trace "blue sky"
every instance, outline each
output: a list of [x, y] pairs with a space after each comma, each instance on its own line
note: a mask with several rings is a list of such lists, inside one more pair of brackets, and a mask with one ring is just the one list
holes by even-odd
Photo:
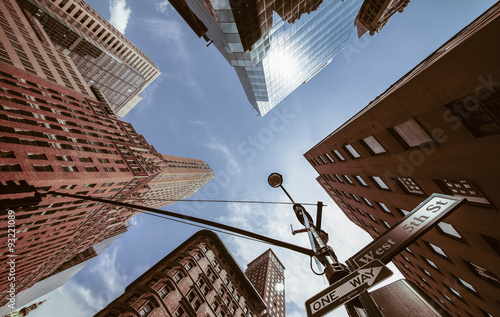
[[[284, 185], [296, 201], [307, 202], [322, 201], [329, 206], [324, 208], [323, 227], [330, 235], [330, 242], [342, 262], [372, 240], [369, 235], [351, 223], [315, 181], [317, 174], [303, 157], [304, 153], [357, 112], [457, 32], [492, 5], [495, 1], [412, 0], [403, 13], [395, 14], [381, 33], [357, 39], [353, 28], [353, 38], [345, 50], [335, 57], [331, 63], [305, 85], [300, 87], [264, 117], [258, 117], [247, 100], [234, 71], [213, 46], [206, 47], [206, 42], [198, 38], [168, 3], [158, 0], [86, 0], [90, 5], [111, 22], [152, 59], [163, 73], [143, 94], [144, 99], [124, 118], [161, 153], [201, 159], [210, 164], [216, 177], [191, 198], [196, 199], [287, 201], [286, 196], [279, 190], [268, 187], [267, 176], [274, 171], [284, 175]], [[50, 299], [29, 316], [91, 316], [121, 294], [127, 285], [200, 228], [138, 214], [133, 220], [129, 232], [64, 286], [44, 297]], [[306, 235], [291, 236], [289, 224], [300, 227], [290, 206], [192, 203], [184, 202], [168, 206], [164, 209], [218, 221], [306, 247], [308, 242]], [[287, 317], [305, 316], [304, 302], [328, 285], [309, 271], [309, 257], [272, 247], [285, 266], [286, 302]], [[224, 235], [220, 235], [242, 267], [269, 248], [268, 245]], [[342, 307], [330, 316], [348, 316]]]

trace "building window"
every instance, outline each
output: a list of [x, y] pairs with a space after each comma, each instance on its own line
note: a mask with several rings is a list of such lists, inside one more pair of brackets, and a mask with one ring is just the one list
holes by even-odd
[[79, 161], [82, 162], [93, 162], [92, 158], [90, 157], [79, 157]]
[[357, 175], [355, 175], [355, 177], [359, 183], [363, 186], [368, 187], [367, 183], [365, 181], [361, 176]]
[[48, 160], [45, 154], [41, 153], [37, 154], [38, 153], [27, 153], [27, 155], [29, 159], [38, 160]]
[[189, 262], [185, 265], [185, 269], [188, 271], [190, 271], [193, 267], [192, 263], [190, 262]]
[[315, 158], [313, 159], [316, 164], [317, 165], [321, 165], [321, 163], [316, 159], [318, 158]]
[[429, 135], [414, 119], [410, 119], [410, 120], [395, 126], [392, 129], [400, 138], [405, 144], [408, 148], [412, 147], [416, 147], [434, 141]]
[[354, 194], [351, 194], [351, 195], [355, 201], [360, 202], [359, 198]]
[[381, 177], [377, 176], [372, 176], [371, 178], [372, 180], [376, 185], [379, 189], [390, 190], [390, 189], [387, 184], [383, 181]]
[[448, 286], [448, 288], [456, 297], [462, 299], [463, 301], [463, 299], [460, 293], [454, 289]]
[[369, 214], [368, 215], [368, 216], [372, 221], [377, 222], [377, 221], [374, 217], [373, 215]]
[[441, 184], [448, 193], [454, 196], [462, 197], [466, 198], [470, 202], [489, 205], [491, 204], [472, 182], [465, 180], [445, 180], [447, 179], [437, 182]]
[[343, 175], [343, 176], [347, 181], [349, 184], [354, 185], [353, 181], [346, 175]]
[[369, 136], [369, 137], [362, 139], [361, 142], [367, 149], [372, 155], [380, 154], [383, 153], [387, 153], [386, 149], [382, 146], [374, 136]]
[[366, 198], [365, 197], [361, 197], [364, 202], [369, 206], [373, 208], [373, 204]]
[[364, 216], [365, 215], [362, 210], [361, 210], [358, 208], [355, 209], [360, 213], [360, 214]]
[[52, 172], [54, 171], [51, 165], [35, 165], [33, 166], [35, 171], [46, 172]]
[[147, 303], [139, 312], [140, 316], [143, 317], [149, 315], [149, 313], [153, 310], [153, 306], [149, 303]]
[[98, 168], [94, 166], [86, 166], [84, 167], [87, 172], [98, 172]]
[[347, 152], [353, 159], [360, 158], [361, 156], [351, 144], [349, 144], [344, 147], [344, 148]]
[[500, 94], [495, 88], [492, 92], [488, 87], [479, 92], [475, 92], [472, 94], [447, 105], [447, 106], [455, 116], [459, 117], [464, 126], [470, 130], [472, 134], [478, 137], [500, 133], [500, 110], [498, 106], [500, 99]]
[[391, 214], [391, 212], [387, 206], [385, 204], [381, 202], [377, 202], [377, 203], [382, 210], [387, 213]]
[[194, 257], [197, 262], [202, 258], [201, 254], [197, 253], [196, 253]]
[[14, 158], [16, 157], [13, 151], [0, 151], [0, 157], [3, 158]]
[[429, 247], [430, 247], [433, 252], [447, 259], [449, 259], [445, 252], [439, 247], [431, 243], [427, 243]]
[[78, 172], [78, 170], [76, 166], [61, 166], [62, 170], [65, 172]]
[[327, 163], [324, 158], [320, 155], [319, 157], [323, 164], [327, 164]]
[[445, 222], [441, 222], [439, 223], [438, 223], [436, 228], [440, 233], [451, 237], [459, 240], [463, 242], [465, 242], [465, 241], [461, 235], [459, 233], [451, 224]]
[[184, 309], [181, 307], [179, 307], [175, 313], [174, 316], [177, 317], [182, 317], [186, 316]]
[[332, 157], [327, 153], [323, 154], [325, 155], [330, 163], [334, 163], [334, 161]]
[[335, 176], [338, 181], [338, 182], [343, 183], [343, 181], [339, 175], [335, 174]]
[[161, 298], [163, 299], [171, 292], [169, 288], [166, 286], [165, 286], [158, 292]]
[[109, 172], [115, 172], [115, 169], [112, 167], [106, 167], [105, 166], [104, 171]]
[[412, 194], [421, 196], [425, 195], [424, 193], [414, 180], [411, 178], [399, 178], [395, 179], [396, 182], [406, 194]]
[[62, 155], [56, 155], [56, 159], [60, 161], [73, 161], [71, 157], [72, 156]]
[[177, 273], [174, 277], [174, 279], [173, 277], [175, 283], [179, 283], [182, 279], [183, 277], [182, 273], [178, 272], [180, 273]]
[[331, 152], [341, 161], [345, 161], [345, 159], [342, 155], [338, 150], [335, 150]]
[[498, 287], [500, 287], [500, 278], [494, 273], [481, 266], [465, 260], [463, 260], [465, 263], [474, 274], [484, 280]]
[[455, 278], [459, 284], [467, 289], [476, 295], [479, 295], [475, 288], [470, 284], [462, 279], [457, 277], [455, 277]]
[[433, 267], [437, 270], [439, 270], [438, 266], [432, 261], [426, 258], [424, 258], [428, 265], [432, 266]]

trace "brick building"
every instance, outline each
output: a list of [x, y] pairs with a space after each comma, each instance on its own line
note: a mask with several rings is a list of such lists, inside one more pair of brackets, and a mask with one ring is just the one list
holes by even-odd
[[260, 316], [265, 312], [266, 306], [263, 300], [218, 236], [212, 232], [205, 229], [196, 233], [130, 284], [126, 287], [125, 292], [94, 316], [99, 317], [126, 316], [146, 316], [151, 317], [170, 316], [187, 317], [198, 316], [202, 317], [211, 316], [239, 316], [253, 317]]
[[247, 265], [247, 268], [244, 274], [247, 276], [261, 296], [266, 304], [268, 308], [267, 312], [270, 317], [282, 317], [286, 316], [285, 305], [285, 282], [284, 267], [272, 250], [269, 249]]
[[[51, 190], [118, 200], [136, 201], [151, 189], [149, 182], [154, 180], [155, 185], [168, 185], [170, 190], [160, 192], [154, 197], [164, 205], [192, 194], [214, 176], [208, 164], [202, 161], [159, 154], [130, 124], [119, 119], [98, 87], [87, 85], [70, 57], [58, 50], [50, 38], [26, 10], [22, 10], [14, 0], [0, 1], [0, 179], [1, 185], [0, 200], [3, 204], [0, 208], [0, 306], [7, 304], [9, 285], [8, 254], [16, 254], [15, 291], [19, 293], [68, 266], [77, 254], [83, 254], [96, 244], [126, 231], [126, 222], [135, 214], [134, 210], [69, 198], [47, 196], [37, 205], [21, 208], [6, 204], [7, 200], [32, 195], [33, 193], [16, 194], [12, 193], [6, 195], [7, 181], [25, 181], [41, 192]], [[15, 241], [12, 253], [9, 247], [8, 212], [11, 207], [15, 212]], [[170, 178], [156, 179], [163, 175], [170, 175]]]
[[353, 117], [303, 155], [320, 175], [317, 180], [348, 218], [375, 238], [387, 230], [432, 193], [442, 193], [466, 198], [468, 202], [394, 258], [393, 262], [405, 277], [416, 284], [453, 316], [495, 316], [500, 314], [498, 298], [500, 287], [500, 233], [498, 229], [500, 200], [498, 157], [500, 157], [500, 83], [500, 45], [494, 44], [500, 33], [500, 4], [497, 3], [447, 42]]

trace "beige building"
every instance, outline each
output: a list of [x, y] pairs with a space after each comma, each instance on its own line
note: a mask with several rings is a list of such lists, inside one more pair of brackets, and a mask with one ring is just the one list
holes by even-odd
[[82, 0], [24, 0], [19, 2], [25, 13], [31, 15], [30, 22], [38, 32], [42, 33], [53, 42], [58, 51], [70, 57], [76, 65], [87, 84], [96, 86], [104, 95], [113, 109], [119, 116], [123, 116], [131, 110], [142, 98], [140, 94], [152, 81], [160, 75], [160, 71], [153, 63], [150, 58], [98, 13]]

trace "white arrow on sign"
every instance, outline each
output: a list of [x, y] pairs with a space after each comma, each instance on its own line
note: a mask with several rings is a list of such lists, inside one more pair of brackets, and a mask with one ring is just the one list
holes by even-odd
[[321, 316], [336, 308], [352, 298], [358, 295], [365, 290], [385, 279], [392, 275], [392, 271], [378, 260], [374, 261], [369, 263], [358, 270], [351, 273], [342, 279], [306, 301], [306, 308], [308, 316], [311, 317]]

